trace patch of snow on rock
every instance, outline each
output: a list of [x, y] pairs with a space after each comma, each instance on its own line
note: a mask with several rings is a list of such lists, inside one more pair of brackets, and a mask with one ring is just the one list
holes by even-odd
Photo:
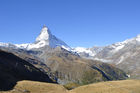
[[116, 65], [120, 64], [124, 59], [124, 55], [123, 57], [122, 55], [119, 61]]
[[91, 56], [95, 56], [95, 52], [94, 54], [89, 48], [77, 47], [73, 49], [73, 52], [82, 53], [86, 53], [90, 55]]
[[94, 60], [101, 61], [107, 63], [112, 62], [112, 60], [102, 59], [98, 58], [94, 58]]

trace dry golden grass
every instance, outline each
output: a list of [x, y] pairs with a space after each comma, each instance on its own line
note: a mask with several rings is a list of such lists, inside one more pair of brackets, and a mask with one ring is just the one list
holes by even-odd
[[18, 82], [16, 86], [15, 86], [13, 90], [6, 92], [0, 92], [3, 93], [67, 93], [67, 91], [63, 86], [55, 84], [47, 83], [38, 82], [28, 81], [21, 81], [19, 82]]
[[75, 89], [69, 91], [64, 88], [63, 86], [55, 84], [45, 83], [29, 81], [22, 81], [18, 82], [18, 83], [14, 88], [13, 90], [5, 92], [0, 92], [1, 93], [140, 93], [140, 80], [121, 80], [123, 81], [118, 81], [102, 82], [94, 84], [87, 85], [79, 87]]
[[71, 90], [71, 92], [78, 93], [140, 93], [140, 80], [125, 80], [121, 81], [116, 81], [104, 82], [93, 84], [88, 85], [79, 87], [75, 89]]

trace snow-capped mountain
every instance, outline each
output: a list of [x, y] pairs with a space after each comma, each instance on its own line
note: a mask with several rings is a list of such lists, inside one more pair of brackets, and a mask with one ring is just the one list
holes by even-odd
[[[132, 78], [140, 78], [140, 73], [139, 75], [140, 71], [140, 35], [139, 35], [134, 38], [128, 39], [122, 42], [120, 42], [110, 45], [103, 47], [95, 47], [88, 49], [83, 49], [86, 51], [81, 52], [82, 48], [79, 52], [79, 50], [77, 50], [77, 54], [78, 52], [80, 56], [81, 54], [81, 57], [88, 58], [95, 60], [97, 60], [107, 63], [116, 65], [117, 67], [121, 69], [130, 74], [129, 76]], [[92, 51], [88, 52], [86, 52], [90, 50], [94, 50]], [[82, 54], [87, 53], [89, 54], [84, 55]], [[98, 49], [98, 51], [94, 51], [97, 50]], [[93, 54], [95, 55], [92, 55]], [[90, 56], [87, 56], [88, 55]]]
[[[91, 48], [77, 47], [72, 50], [76, 52], [79, 54], [84, 57], [84, 53], [85, 55], [86, 53], [85, 57], [89, 58], [87, 57], [90, 57], [91, 58], [92, 56], [92, 59], [100, 60], [104, 61], [103, 60], [106, 62], [111, 62], [111, 60], [107, 60], [113, 55], [118, 52], [122, 50], [122, 49], [130, 46], [130, 45], [132, 46], [133, 45], [137, 46], [140, 45], [140, 35], [139, 35], [134, 38], [128, 39], [122, 42], [118, 42], [111, 45], [106, 46], [102, 47], [93, 47]], [[115, 63], [118, 64], [120, 63]], [[88, 55], [90, 56], [87, 56]]]
[[29, 50], [32, 49], [40, 48], [46, 46], [51, 46], [49, 47], [54, 48], [58, 46], [66, 48], [70, 48], [67, 44], [53, 35], [51, 33], [47, 27], [45, 26], [44, 25], [39, 36], [37, 37], [35, 42], [30, 44], [16, 44], [17, 47], [21, 48], [25, 48]]
[[89, 49], [91, 48], [78, 47], [77, 47], [73, 49], [73, 52], [77, 52], [78, 54], [82, 53], [89, 54], [89, 56], [94, 56], [96, 54]]
[[72, 48], [70, 47], [64, 42], [53, 35], [51, 33], [49, 29], [45, 26], [43, 26], [43, 27], [40, 34], [36, 39], [34, 43], [24, 44], [16, 44], [4, 43], [0, 43], [0, 47], [2, 47], [11, 48], [16, 50], [20, 49], [27, 50], [37, 50], [42, 49], [42, 51], [46, 50], [46, 47], [55, 48], [58, 46], [68, 51], [71, 51], [69, 52], [77, 55], [78, 53], [81, 57], [90, 59], [97, 60], [111, 64], [115, 65], [121, 69], [125, 70], [125, 72], [129, 72], [131, 75], [131, 77], [134, 76], [134, 79], [136, 77], [140, 78], [140, 74], [137, 73], [140, 73], [140, 39], [140, 35], [139, 35], [134, 38], [128, 39], [122, 42], [120, 42], [110, 45], [102, 47], [98, 47], [86, 48], [80, 47]]
[[35, 42], [33, 43], [31, 43], [27, 44], [29, 43], [25, 44], [14, 44], [0, 43], [0, 46], [3, 47], [12, 47], [10, 46], [17, 48], [25, 49], [28, 50], [40, 48], [47, 46], [52, 47], [50, 48], [54, 48], [58, 46], [62, 47], [68, 50], [71, 48], [64, 42], [53, 35], [51, 33], [49, 30], [46, 26], [43, 26], [43, 27], [39, 36], [37, 37]]
[[93, 59], [93, 58], [97, 53], [103, 49], [103, 47], [99, 47], [87, 48], [81, 47], [78, 47], [74, 48], [70, 51], [78, 53], [81, 57]]

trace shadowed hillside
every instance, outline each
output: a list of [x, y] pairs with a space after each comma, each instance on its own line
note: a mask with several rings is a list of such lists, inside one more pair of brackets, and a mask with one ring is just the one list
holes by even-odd
[[12, 89], [16, 83], [17, 81], [24, 80], [32, 80], [37, 81], [48, 82], [52, 82], [52, 81], [48, 76], [32, 65], [26, 61], [10, 53], [5, 52], [0, 50], [0, 90], [5, 90]]

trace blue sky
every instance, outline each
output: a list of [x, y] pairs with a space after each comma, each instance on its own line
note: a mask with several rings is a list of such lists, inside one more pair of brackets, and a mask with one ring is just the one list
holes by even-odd
[[39, 35], [42, 25], [45, 24], [48, 26], [52, 33], [72, 47], [80, 46], [85, 47], [90, 47], [95, 45], [97, 46], [101, 46], [106, 45], [125, 40], [126, 39], [134, 37], [138, 34], [140, 34], [140, 0], [0, 0], [0, 42], [21, 43], [25, 43], [34, 42], [35, 38]]

